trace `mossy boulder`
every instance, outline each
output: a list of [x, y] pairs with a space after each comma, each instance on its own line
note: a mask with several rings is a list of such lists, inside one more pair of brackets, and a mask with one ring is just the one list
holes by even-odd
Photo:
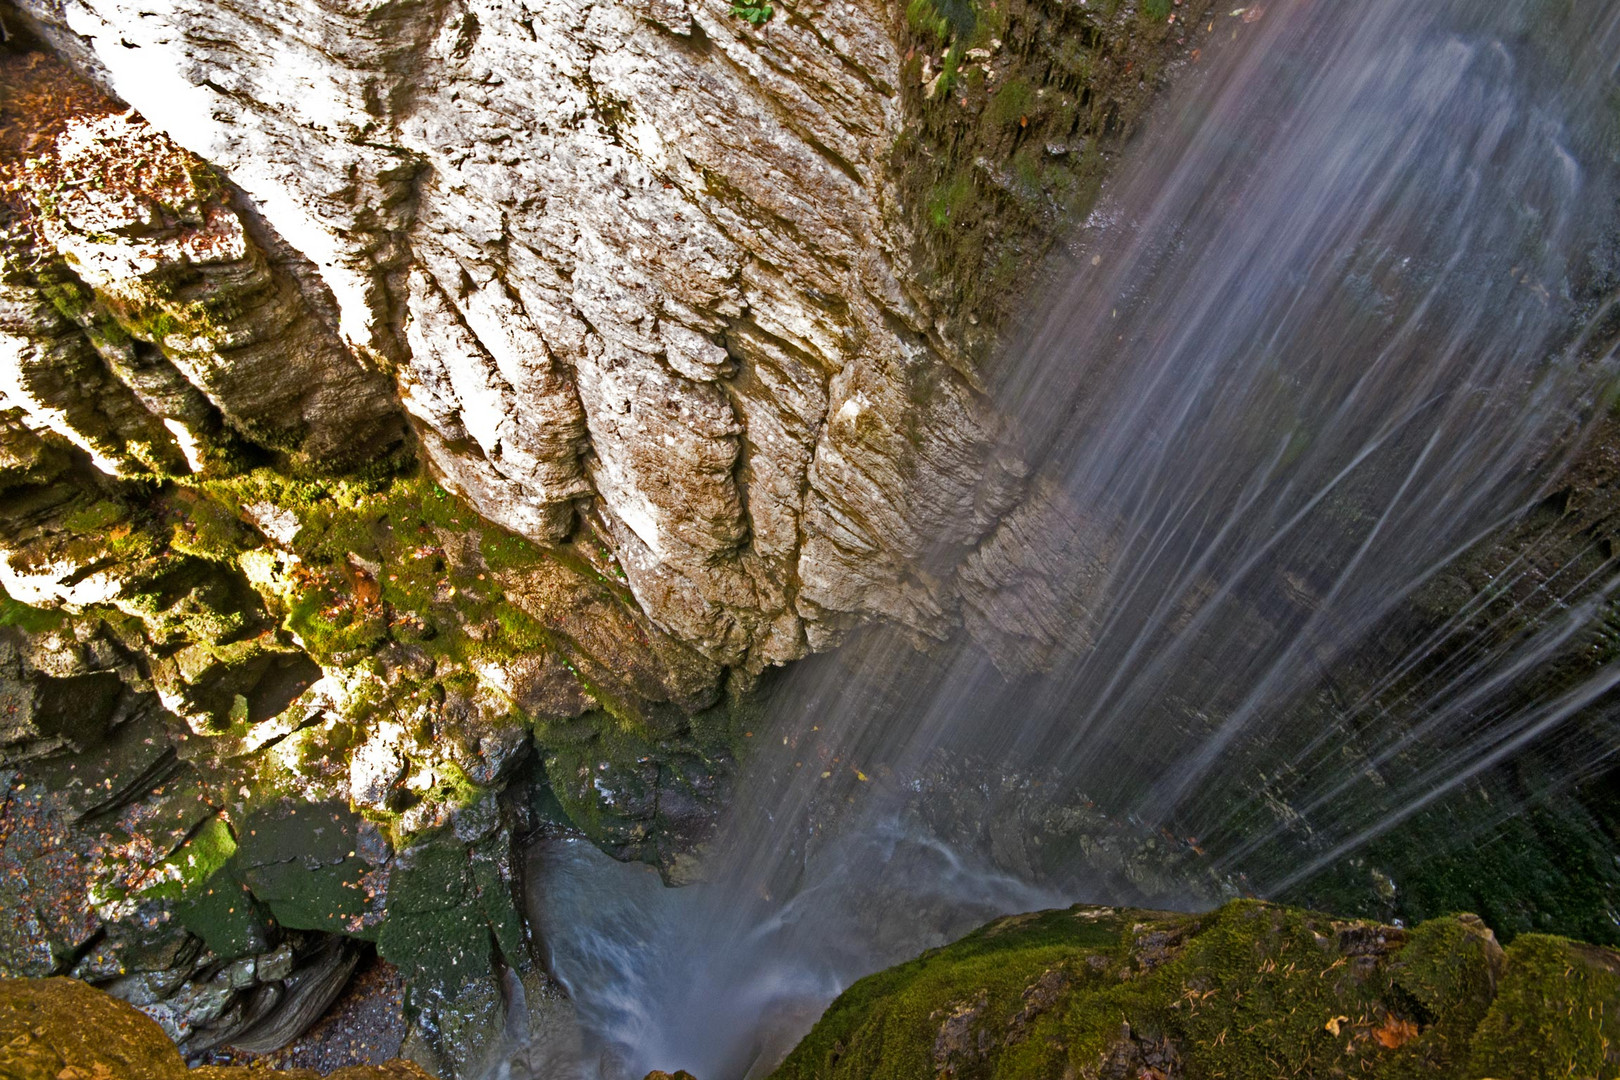
[[498, 836], [471, 845], [448, 830], [428, 836], [399, 854], [389, 884], [389, 911], [378, 938], [379, 953], [406, 972], [412, 986], [408, 1000], [411, 1008], [419, 1008], [425, 995], [446, 999], [470, 981], [489, 976], [497, 955], [519, 963], [526, 954], [521, 922], [510, 885], [502, 879], [499, 861], [503, 854]]
[[1236, 901], [1201, 915], [1084, 906], [1001, 919], [948, 946], [862, 980], [842, 994], [773, 1076], [778, 1080], [947, 1076], [954, 1078], [1193, 1077], [1257, 1078], [1350, 1076], [1464, 1078], [1613, 1077], [1620, 1071], [1620, 1051], [1604, 1036], [1620, 1019], [1620, 954], [1554, 937], [1524, 934], [1505, 951], [1480, 920], [1467, 914], [1434, 919], [1411, 930], [1248, 901]]
[[83, 983], [64, 978], [0, 981], [0, 1075], [17, 1080], [53, 1080], [104, 1077], [108, 1080], [169, 1080], [186, 1076], [186, 1068], [178, 1050], [156, 1023], [129, 1005]]
[[[0, 980], [0, 1075], [11, 1080], [244, 1080], [261, 1075], [293, 1080], [315, 1080], [321, 1075], [313, 1071], [210, 1066], [188, 1071], [178, 1050], [154, 1021], [132, 1006], [82, 982], [65, 978]], [[379, 1064], [342, 1068], [328, 1075], [335, 1080], [432, 1080], [428, 1073], [409, 1061], [396, 1060]]]

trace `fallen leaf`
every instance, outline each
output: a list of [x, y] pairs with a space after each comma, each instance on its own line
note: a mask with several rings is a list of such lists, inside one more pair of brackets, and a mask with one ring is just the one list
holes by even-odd
[[1419, 1035], [1417, 1024], [1409, 1020], [1399, 1019], [1389, 1014], [1381, 1027], [1373, 1031], [1374, 1038], [1385, 1048], [1396, 1049]]
[[1330, 1017], [1323, 1028], [1334, 1036], [1338, 1036], [1341, 1032], [1341, 1025], [1348, 1022], [1349, 1018], [1346, 1016]]

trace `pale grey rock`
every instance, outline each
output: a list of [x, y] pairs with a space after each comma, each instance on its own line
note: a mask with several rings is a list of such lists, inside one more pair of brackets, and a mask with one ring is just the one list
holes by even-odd
[[17, 422], [30, 430], [58, 434], [86, 453], [97, 467], [113, 476], [144, 471], [186, 471], [187, 466], [174, 435], [161, 424], [128, 389], [113, 378], [81, 328], [65, 319], [35, 286], [12, 269], [27, 256], [15, 245], [0, 251], [0, 409], [17, 409]]
[[[911, 244], [889, 159], [904, 125], [895, 6], [807, 0], [760, 29], [732, 16], [728, 0], [435, 0], [337, 5], [283, 0], [250, 6], [214, 0], [21, 0], [59, 47], [175, 140], [220, 167], [251, 206], [229, 238], [265, 230], [294, 252], [271, 269], [332, 321], [355, 364], [385, 364], [433, 470], [489, 519], [542, 541], [558, 541], [586, 521], [608, 545], [640, 605], [656, 625], [716, 662], [755, 671], [830, 646], [859, 621], [883, 617], [938, 638], [961, 622], [959, 566], [1019, 498], [1023, 468], [997, 455], [998, 420], [907, 263]], [[577, 691], [553, 673], [517, 673], [522, 691], [567, 713]]]
[[285, 943], [270, 951], [256, 957], [256, 972], [259, 980], [267, 982], [285, 979], [293, 970], [295, 958], [291, 946]]
[[366, 739], [352, 754], [349, 761], [349, 797], [355, 805], [381, 811], [394, 786], [404, 777], [408, 762], [405, 750], [405, 731], [400, 723], [390, 720], [377, 722]]
[[1091, 647], [1097, 627], [1094, 613], [1101, 605], [1118, 541], [1105, 524], [1085, 518], [1062, 491], [1043, 484], [1033, 497], [1009, 512], [986, 541], [962, 562], [956, 581], [965, 625], [1004, 671], [1030, 671], [1050, 667], [1062, 653], [1082, 654]]
[[661, 334], [665, 347], [665, 358], [677, 373], [691, 380], [703, 382], [717, 381], [727, 374], [729, 356], [724, 348], [716, 344], [703, 334], [679, 323], [665, 320], [661, 326]]
[[287, 452], [297, 466], [329, 470], [372, 458], [398, 444], [402, 432], [385, 380], [365, 369], [312, 310], [295, 280], [269, 262], [205, 166], [132, 113], [87, 113], [70, 118], [48, 152], [25, 162], [19, 188], [32, 201], [32, 238], [14, 235], [7, 249], [0, 305], [0, 393], [37, 423], [81, 446], [105, 472], [200, 470], [223, 425], [264, 447]]

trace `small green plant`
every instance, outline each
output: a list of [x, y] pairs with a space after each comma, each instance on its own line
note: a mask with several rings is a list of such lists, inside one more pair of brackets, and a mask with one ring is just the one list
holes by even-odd
[[918, 33], [931, 33], [942, 42], [952, 40], [965, 41], [973, 35], [979, 21], [979, 14], [975, 0], [909, 0], [906, 10], [907, 23]]
[[731, 10], [733, 16], [744, 20], [755, 26], [761, 26], [768, 22], [775, 14], [775, 8], [769, 3], [746, 2], [733, 4]]

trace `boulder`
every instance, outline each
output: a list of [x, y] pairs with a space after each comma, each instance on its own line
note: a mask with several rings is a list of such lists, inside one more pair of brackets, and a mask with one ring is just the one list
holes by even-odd
[[1215, 1076], [1272, 1080], [1279, 1076], [1458, 1077], [1540, 1078], [1609, 1075], [1619, 1059], [1606, 1034], [1620, 1018], [1620, 953], [1545, 935], [1522, 935], [1504, 949], [1476, 916], [1448, 915], [1408, 929], [1244, 900], [1201, 915], [1081, 905], [997, 920], [951, 945], [858, 981], [839, 997], [775, 1073], [774, 1080], [933, 1077], [1127, 1077]]

